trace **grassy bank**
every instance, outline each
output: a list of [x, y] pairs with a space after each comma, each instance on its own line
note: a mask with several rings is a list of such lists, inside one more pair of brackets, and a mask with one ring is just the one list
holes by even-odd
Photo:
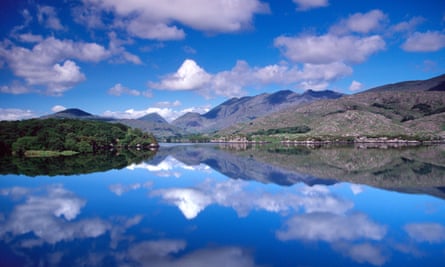
[[70, 156], [80, 153], [78, 152], [69, 150], [61, 151], [41, 150], [28, 150], [23, 154], [27, 157], [47, 157], [66, 156]]

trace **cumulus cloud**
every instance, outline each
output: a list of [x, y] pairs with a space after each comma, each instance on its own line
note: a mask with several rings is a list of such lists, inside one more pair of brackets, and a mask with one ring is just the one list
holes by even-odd
[[422, 17], [414, 17], [410, 19], [411, 20], [401, 22], [395, 25], [394, 25], [390, 28], [390, 32], [410, 32], [414, 31], [416, 27], [425, 21], [426, 19]]
[[162, 79], [160, 83], [149, 83], [150, 87], [158, 89], [171, 90], [196, 90], [202, 88], [210, 82], [211, 76], [199, 66], [197, 64], [194, 60], [186, 59], [175, 73], [167, 76]]
[[328, 0], [293, 0], [293, 1], [297, 6], [297, 10], [301, 11], [305, 11], [310, 9], [324, 7], [328, 6], [329, 4]]
[[357, 91], [362, 89], [363, 88], [363, 84], [357, 81], [353, 80], [350, 85], [349, 88], [350, 91]]
[[[116, 43], [116, 41], [110, 37], [110, 50], [96, 43], [78, 42], [70, 40], [62, 40], [51, 37], [44, 39], [35, 38], [35, 36], [25, 36], [26, 40], [37, 42], [32, 48], [23, 47], [15, 45], [10, 42], [3, 42], [0, 46], [0, 58], [2, 58], [16, 76], [24, 79], [28, 85], [35, 86], [42, 86], [46, 89], [45, 92], [50, 95], [61, 95], [65, 92], [86, 79], [85, 75], [81, 71], [75, 60], [86, 62], [99, 62], [111, 57], [120, 58], [124, 61], [139, 64], [141, 63], [140, 59], [136, 56], [128, 52]], [[24, 90], [12, 90], [13, 85], [6, 87], [2, 87], [2, 92], [29, 92]]]
[[168, 101], [163, 101], [155, 103], [155, 107], [162, 108], [173, 107], [177, 107], [182, 105], [182, 103], [178, 100], [176, 100], [172, 102]]
[[61, 105], [56, 105], [52, 107], [51, 111], [54, 112], [59, 112], [67, 109], [65, 108], [67, 107], [65, 107]]
[[[148, 1], [136, 1], [124, 2], [109, 0], [100, 1], [96, 0], [84, 0], [85, 6], [94, 6], [89, 10], [100, 10], [113, 12], [117, 21], [114, 24], [125, 28], [129, 34], [142, 38], [162, 40], [175, 40], [184, 38], [185, 34], [184, 30], [179, 28], [175, 23], [185, 25], [194, 29], [209, 32], [222, 33], [239, 31], [250, 27], [254, 14], [265, 13], [269, 11], [268, 5], [256, 0], [239, 0], [231, 1], [217, 0], [213, 1], [197, 0], [190, 1], [180, 0], [168, 1], [170, 2], [152, 0]], [[91, 16], [85, 16], [84, 22], [89, 22], [90, 25], [101, 25], [96, 21], [91, 22]]]
[[4, 44], [0, 47], [0, 56], [5, 59], [7, 63], [15, 75], [24, 79], [30, 85], [42, 85], [46, 87], [46, 93], [53, 95], [60, 95], [65, 91], [77, 84], [85, 80], [85, 75], [80, 72], [80, 67], [72, 60], [67, 58], [77, 59], [83, 61], [88, 61], [97, 62], [109, 57], [109, 52], [103, 47], [95, 43], [74, 42], [69, 40], [59, 40], [53, 37], [50, 37], [38, 43], [31, 49], [13, 45], [9, 46]]
[[188, 58], [175, 73], [167, 75], [158, 82], [149, 82], [148, 87], [160, 90], [193, 90], [205, 96], [209, 97], [213, 95], [217, 95], [229, 97], [238, 97], [245, 94], [243, 89], [247, 87], [259, 87], [272, 84], [287, 85], [297, 85], [301, 88], [306, 89], [314, 89], [319, 90], [326, 89], [328, 83], [346, 75], [352, 74], [352, 68], [341, 62], [335, 62], [324, 64], [303, 64], [301, 68], [297, 66], [291, 66], [285, 63], [268, 65], [263, 67], [250, 67], [246, 61], [239, 60], [232, 69], [219, 72], [212, 74], [207, 72], [194, 61]]
[[110, 41], [109, 42], [109, 49], [110, 53], [114, 55], [114, 57], [113, 61], [118, 63], [122, 63], [129, 62], [135, 64], [142, 64], [142, 61], [138, 56], [127, 51], [126, 50], [123, 45], [130, 43], [132, 42], [130, 41], [122, 40], [118, 38], [116, 33], [111, 31], [108, 35]]
[[348, 36], [339, 36], [331, 34], [325, 34], [327, 35], [315, 36], [307, 35], [303, 36], [293, 37], [282, 36], [278, 37], [274, 40], [274, 45], [281, 50], [284, 55], [290, 60], [296, 62], [301, 62], [315, 64], [327, 64], [335, 62], [339, 62], [362, 63], [371, 55], [385, 48], [385, 42], [382, 37], [375, 35], [366, 37]]
[[330, 32], [336, 34], [344, 34], [352, 32], [364, 34], [374, 31], [382, 27], [382, 24], [387, 20], [387, 16], [380, 10], [372, 10], [366, 13], [356, 13], [351, 15], [346, 19], [341, 20], [339, 23], [330, 28]]
[[43, 41], [43, 37], [41, 35], [37, 35], [30, 33], [26, 33], [18, 35], [18, 39], [22, 42], [31, 43], [37, 43]]
[[48, 6], [38, 6], [37, 9], [37, 16], [39, 23], [40, 23], [51, 29], [57, 30], [61, 30], [64, 28], [63, 27], [58, 17], [57, 18], [57, 13], [54, 7]]
[[123, 85], [119, 83], [115, 85], [108, 90], [108, 93], [112, 95], [119, 96], [123, 94], [129, 94], [127, 95], [137, 96], [141, 95], [141, 92], [137, 90], [128, 88], [123, 86], [121, 86]]
[[9, 120], [7, 121], [17, 120], [28, 119], [36, 116], [36, 115], [33, 111], [29, 110], [18, 109], [12, 108], [0, 108], [0, 120]]
[[423, 33], [419, 32], [415, 32], [410, 36], [408, 38], [402, 45], [402, 49], [409, 52], [434, 52], [440, 50], [445, 47], [445, 34], [437, 31], [428, 31]]
[[28, 86], [26, 86], [21, 83], [17, 81], [13, 81], [10, 85], [4, 85], [0, 86], [0, 91], [1, 93], [14, 94], [18, 95], [19, 94], [24, 94], [29, 93], [34, 91], [36, 90], [34, 90]]
[[188, 112], [192, 112], [205, 113], [210, 109], [209, 106], [199, 107], [195, 107], [187, 108], [180, 110], [176, 110], [171, 107], [157, 107], [157, 104], [155, 104], [155, 107], [150, 107], [146, 109], [138, 110], [132, 108], [124, 111], [113, 111], [107, 110], [102, 114], [107, 117], [112, 117], [122, 119], [136, 119], [152, 113], [157, 113], [161, 116], [166, 120], [170, 122]]

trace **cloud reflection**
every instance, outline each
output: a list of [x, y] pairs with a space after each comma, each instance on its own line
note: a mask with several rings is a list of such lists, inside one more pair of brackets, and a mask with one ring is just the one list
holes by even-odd
[[278, 239], [285, 241], [294, 239], [301, 240], [316, 241], [320, 240], [328, 242], [332, 242], [344, 240], [352, 241], [353, 240], [363, 239], [380, 240], [386, 235], [386, 227], [377, 224], [373, 222], [365, 215], [360, 213], [356, 213], [349, 215], [341, 215], [324, 212], [315, 212], [317, 213], [312, 213], [294, 216], [287, 221], [285, 229], [277, 231], [276, 235]]
[[[37, 239], [25, 240], [21, 242], [25, 246], [34, 246], [45, 242], [53, 244], [63, 240], [72, 240], [76, 238], [96, 237], [106, 232], [111, 227], [108, 223], [96, 218], [73, 221], [79, 214], [81, 209], [86, 203], [86, 201], [76, 196], [71, 192], [58, 185], [46, 187], [42, 190], [32, 191], [28, 189], [23, 189], [15, 188], [2, 190], [2, 194], [11, 196], [13, 199], [21, 195], [26, 198], [25, 203], [16, 205], [9, 215], [6, 215], [4, 220], [0, 222], [0, 238], [4, 238], [11, 233], [15, 236], [33, 233]], [[32, 193], [32, 195], [23, 195], [25, 192]]]
[[369, 263], [376, 266], [382, 266], [388, 259], [380, 247], [369, 243], [357, 244], [353, 244], [345, 242], [342, 242], [334, 245], [334, 249], [338, 251], [344, 255], [350, 258], [359, 263]]
[[414, 223], [410, 224], [407, 224], [404, 228], [408, 234], [410, 238], [418, 242], [440, 243], [445, 242], [445, 226], [437, 223]]
[[157, 176], [162, 177], [174, 177], [178, 178], [182, 175], [180, 171], [175, 171], [175, 169], [187, 170], [194, 171], [205, 171], [211, 168], [203, 164], [195, 166], [190, 166], [183, 163], [171, 156], [167, 156], [163, 161], [156, 165], [150, 164], [145, 162], [138, 164], [132, 164], [126, 167], [130, 170], [145, 169], [156, 174]]
[[220, 267], [226, 266], [237, 267], [254, 267], [256, 265], [252, 256], [249, 252], [239, 247], [226, 247], [206, 248], [187, 253], [179, 257], [173, 257], [186, 248], [186, 242], [182, 240], [166, 240], [151, 241], [147, 241], [136, 244], [131, 247], [125, 257], [134, 265], [160, 267], [176, 266], [193, 267], [205, 267], [209, 266]]
[[142, 188], [148, 188], [152, 186], [153, 184], [153, 182], [149, 181], [148, 182], [141, 184], [143, 183], [136, 183], [127, 185], [121, 184], [112, 184], [108, 186], [109, 190], [118, 196], [122, 196], [123, 194], [133, 190], [136, 190]]
[[316, 186], [312, 187], [304, 186], [295, 191], [291, 191], [278, 193], [271, 193], [264, 190], [248, 190], [249, 183], [241, 180], [228, 180], [219, 183], [207, 180], [193, 188], [172, 188], [155, 190], [151, 192], [151, 196], [159, 196], [168, 202], [178, 207], [187, 219], [193, 219], [203, 210], [208, 206], [212, 204], [233, 208], [241, 217], [246, 216], [253, 210], [264, 210], [270, 212], [281, 213], [285, 213], [291, 210], [298, 210], [302, 208], [308, 212], [327, 211], [336, 214], [341, 214], [353, 207], [352, 202], [341, 199], [331, 194], [325, 186]]

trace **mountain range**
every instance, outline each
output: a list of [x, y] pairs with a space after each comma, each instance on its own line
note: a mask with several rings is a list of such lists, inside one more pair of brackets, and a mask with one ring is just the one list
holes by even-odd
[[[270, 129], [277, 129], [289, 127], [304, 126], [311, 130], [304, 134], [308, 137], [354, 137], [361, 136], [376, 137], [380, 136], [393, 137], [401, 136], [417, 139], [445, 139], [445, 74], [434, 78], [422, 81], [411, 81], [391, 84], [370, 89], [360, 93], [349, 95], [336, 99], [315, 101], [305, 105], [295, 105], [283, 110], [264, 116], [246, 124], [236, 124], [217, 133], [220, 135], [249, 134]], [[298, 138], [305, 138], [301, 134]]]
[[215, 132], [240, 122], [245, 123], [269, 114], [280, 111], [291, 106], [304, 104], [323, 99], [334, 99], [342, 97], [342, 94], [332, 91], [315, 91], [309, 90], [302, 94], [299, 94], [289, 90], [284, 90], [271, 94], [266, 93], [255, 96], [248, 96], [240, 98], [232, 98], [217, 106], [206, 113], [202, 114], [189, 112], [169, 123], [157, 113], [152, 113], [136, 119], [123, 119], [109, 118], [97, 116], [76, 108], [72, 108], [42, 117], [43, 118], [60, 118], [102, 120], [112, 122], [117, 122], [146, 131], [150, 132], [158, 138]]
[[202, 114], [189, 112], [169, 123], [156, 112], [137, 119], [121, 119], [101, 117], [78, 109], [69, 109], [49, 115], [42, 118], [69, 118], [99, 120], [118, 122], [150, 132], [160, 139], [195, 134], [217, 134], [221, 136], [237, 134], [252, 134], [262, 130], [285, 128], [305, 125], [310, 130], [306, 136], [385, 136], [408, 135], [413, 136], [420, 135], [424, 137], [445, 139], [445, 82], [445, 74], [427, 80], [407, 81], [375, 87], [363, 92], [351, 95], [345, 95], [332, 91], [317, 91], [309, 90], [301, 94], [288, 90], [230, 99], [215, 107], [206, 113]]

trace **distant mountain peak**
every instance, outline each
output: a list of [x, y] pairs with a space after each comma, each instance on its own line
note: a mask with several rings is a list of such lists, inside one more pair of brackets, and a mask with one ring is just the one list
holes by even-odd
[[319, 91], [311, 89], [309, 89], [303, 93], [303, 95], [315, 97], [328, 97], [333, 98], [342, 96], [344, 94], [330, 90], [323, 90]]
[[54, 113], [57, 114], [61, 115], [65, 114], [80, 117], [86, 117], [93, 116], [93, 115], [80, 109], [76, 108], [70, 108]]
[[155, 112], [153, 113], [151, 113], [137, 119], [137, 120], [153, 122], [160, 123], [167, 123], [167, 122], [162, 116]]

